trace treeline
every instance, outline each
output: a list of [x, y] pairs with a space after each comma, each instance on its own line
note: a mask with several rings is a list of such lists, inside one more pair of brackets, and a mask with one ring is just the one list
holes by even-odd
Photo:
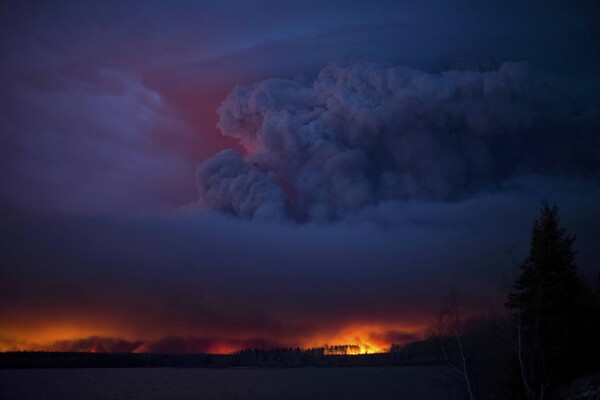
[[348, 354], [348, 348], [353, 351], [353, 346], [329, 346], [310, 349], [302, 349], [298, 348], [267, 350], [243, 350], [231, 355], [232, 367], [304, 367], [308, 366], [323, 367], [381, 366], [439, 365], [444, 361], [437, 350], [435, 340], [417, 342], [404, 346], [392, 345], [391, 351], [387, 353], [359, 354]]
[[294, 348], [272, 349], [249, 349], [230, 354], [165, 354], [135, 353], [96, 353], [74, 352], [12, 352], [0, 353], [0, 369], [13, 368], [119, 368], [172, 367], [241, 368], [253, 368], [334, 367], [375, 366], [430, 365], [438, 365], [442, 363], [433, 341], [425, 341], [411, 344], [405, 347], [393, 346], [392, 351], [388, 353], [360, 354], [330, 354], [331, 351], [343, 352], [342, 346], [336, 346], [332, 351], [331, 346], [308, 349]]
[[21, 351], [0, 353], [0, 369], [29, 369], [52, 368], [129, 368], [152, 367], [183, 367], [206, 366], [212, 365], [216, 366], [225, 361], [226, 356], [205, 354], [169, 354], [129, 353], [100, 353], [78, 352], [56, 352], [42, 351], [36, 352]]

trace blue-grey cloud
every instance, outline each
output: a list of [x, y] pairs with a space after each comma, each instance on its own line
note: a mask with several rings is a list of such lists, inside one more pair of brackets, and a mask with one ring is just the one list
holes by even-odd
[[237, 152], [230, 150], [224, 150], [205, 162], [198, 174], [198, 180], [202, 192], [205, 205], [223, 211], [250, 218], [254, 216], [266, 219], [277, 219], [285, 216], [284, 197], [283, 190], [267, 176], [250, 167], [240, 156]]
[[[264, 206], [298, 220], [327, 220], [338, 219], [384, 201], [417, 199], [446, 201], [464, 198], [483, 188], [498, 188], [508, 178], [531, 173], [560, 173], [598, 177], [599, 155], [585, 151], [589, 145], [597, 146], [600, 141], [597, 133], [583, 130], [582, 120], [599, 127], [597, 117], [582, 117], [579, 105], [561, 92], [551, 80], [525, 63], [504, 62], [497, 71], [452, 71], [429, 73], [404, 67], [364, 62], [331, 63], [321, 71], [313, 82], [276, 79], [262, 81], [247, 87], [236, 87], [219, 108], [219, 127], [223, 135], [236, 138], [246, 150], [244, 160], [235, 152], [222, 153], [204, 162], [198, 173], [198, 183], [204, 203], [210, 207], [244, 217], [260, 217]], [[568, 142], [572, 154], [555, 157]], [[240, 183], [249, 180], [262, 184]]]
[[591, 182], [532, 176], [508, 180], [500, 191], [484, 191], [459, 202], [421, 201], [387, 201], [365, 209], [334, 224], [305, 223], [247, 220], [220, 213], [204, 211], [165, 218], [70, 217], [44, 218], [18, 214], [0, 226], [0, 337], [9, 338], [19, 329], [34, 332], [54, 327], [89, 327], [84, 335], [116, 336], [130, 339], [157, 340], [164, 337], [220, 337], [224, 340], [261, 338], [293, 346], [306, 338], [324, 336], [353, 324], [382, 325], [401, 330], [402, 326], [426, 326], [438, 302], [450, 286], [458, 285], [478, 311], [501, 305], [511, 284], [511, 252], [517, 262], [527, 254], [531, 223], [537, 215], [540, 197], [556, 199], [564, 228], [576, 235], [577, 262], [588, 279], [597, 275], [600, 187]]

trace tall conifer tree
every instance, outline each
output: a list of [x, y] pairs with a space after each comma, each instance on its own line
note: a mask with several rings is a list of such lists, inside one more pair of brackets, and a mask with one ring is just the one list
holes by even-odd
[[513, 290], [508, 297], [507, 306], [513, 310], [517, 328], [519, 359], [521, 377], [529, 397], [542, 399], [549, 388], [572, 377], [581, 368], [576, 364], [581, 359], [585, 334], [585, 306], [588, 296], [586, 285], [577, 272], [573, 247], [575, 236], [569, 235], [560, 227], [557, 207], [549, 205], [543, 200], [539, 219], [534, 222], [531, 235], [531, 246], [529, 254], [520, 267], [521, 276], [514, 283]]

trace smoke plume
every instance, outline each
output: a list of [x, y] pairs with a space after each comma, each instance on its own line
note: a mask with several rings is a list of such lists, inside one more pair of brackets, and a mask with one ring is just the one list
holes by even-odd
[[429, 73], [408, 68], [370, 63], [336, 63], [323, 68], [312, 84], [294, 80], [271, 79], [256, 83], [249, 87], [236, 87], [220, 106], [218, 126], [223, 135], [236, 138], [245, 149], [244, 155], [231, 150], [221, 152], [202, 164], [197, 176], [201, 197], [206, 206], [245, 218], [311, 220], [321, 221], [334, 220], [388, 200], [418, 199], [439, 201], [460, 200], [481, 189], [494, 189], [510, 178], [531, 173], [543, 174], [564, 166], [573, 169], [573, 160], [552, 160], [553, 151], [579, 133], [573, 131], [563, 134], [565, 124], [571, 126], [578, 109], [545, 78], [526, 63], [506, 62], [494, 71], [452, 71]]

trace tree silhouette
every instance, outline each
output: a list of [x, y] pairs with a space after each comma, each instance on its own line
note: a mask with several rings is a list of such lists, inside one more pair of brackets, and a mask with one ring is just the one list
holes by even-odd
[[[461, 378], [465, 386], [466, 391], [470, 400], [474, 400], [475, 398], [472, 386], [472, 380], [470, 376], [470, 371], [471, 367], [467, 359], [463, 342], [465, 333], [462, 311], [463, 303], [463, 298], [458, 288], [451, 288], [449, 294], [444, 300], [445, 306], [440, 309], [437, 313], [434, 328], [434, 336], [438, 338], [442, 355], [447, 365], [453, 369]], [[448, 339], [451, 339], [450, 344]]]
[[582, 349], [582, 340], [585, 335], [585, 305], [590, 296], [586, 284], [578, 274], [574, 261], [576, 255], [573, 246], [576, 236], [568, 235], [559, 225], [558, 211], [555, 205], [551, 207], [543, 200], [539, 218], [533, 223], [530, 253], [520, 266], [521, 274], [514, 284], [513, 291], [509, 294], [507, 305], [513, 312], [516, 329], [519, 366], [522, 381], [529, 398], [543, 399], [550, 387], [568, 379], [578, 372]]

